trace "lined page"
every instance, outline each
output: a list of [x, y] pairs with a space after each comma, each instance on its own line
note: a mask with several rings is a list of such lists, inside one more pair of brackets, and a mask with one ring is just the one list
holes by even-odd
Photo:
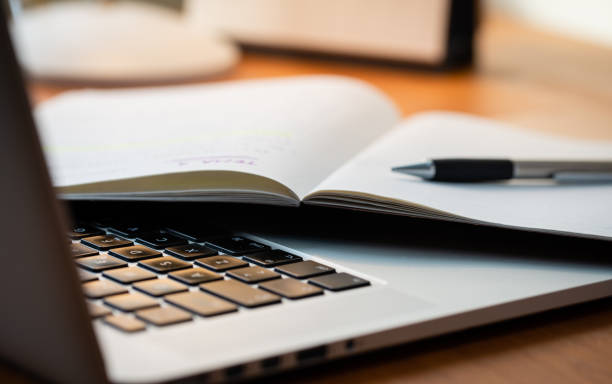
[[332, 76], [305, 76], [296, 78], [220, 83], [206, 85], [116, 90], [94, 90], [69, 92], [42, 104], [35, 113], [43, 145], [55, 186], [62, 187], [155, 175], [199, 171], [237, 171], [267, 177], [283, 184], [301, 197], [382, 133], [391, 129], [398, 119], [398, 113], [389, 99], [368, 84], [347, 78]]
[[478, 183], [444, 183], [423, 181], [419, 178], [391, 172], [390, 168], [434, 158], [464, 157], [483, 158], [612, 160], [612, 142], [580, 140], [526, 131], [490, 120], [454, 113], [427, 113], [406, 120], [336, 172], [319, 186], [307, 199], [329, 205], [350, 205], [355, 208], [407, 214], [436, 218], [493, 224], [501, 226], [577, 234], [590, 237], [612, 238], [612, 184], [559, 184], [551, 180], [515, 180], [504, 182]]

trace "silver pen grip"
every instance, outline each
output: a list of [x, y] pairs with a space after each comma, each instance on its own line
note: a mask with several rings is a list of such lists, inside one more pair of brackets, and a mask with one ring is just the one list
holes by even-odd
[[590, 174], [594, 177], [598, 175], [612, 174], [612, 162], [578, 161], [573, 162], [567, 161], [528, 161], [521, 160], [513, 162], [514, 166], [514, 178], [557, 178], [556, 174], [563, 174], [572, 175], [583, 174], [587, 175]]

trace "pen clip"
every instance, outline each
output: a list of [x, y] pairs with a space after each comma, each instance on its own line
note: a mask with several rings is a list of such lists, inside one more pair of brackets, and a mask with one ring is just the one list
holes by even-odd
[[560, 172], [553, 173], [553, 177], [557, 182], [564, 183], [612, 183], [612, 173], [608, 172], [593, 172], [564, 171]]

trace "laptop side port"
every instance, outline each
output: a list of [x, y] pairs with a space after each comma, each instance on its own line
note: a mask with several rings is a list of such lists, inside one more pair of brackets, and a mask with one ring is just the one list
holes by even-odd
[[278, 356], [274, 357], [273, 357], [262, 360], [260, 365], [263, 370], [273, 370], [279, 367], [280, 366], [281, 358]]
[[348, 352], [352, 351], [355, 347], [355, 341], [354, 339], [350, 339], [345, 342], [345, 350]]
[[225, 370], [225, 374], [228, 379], [236, 379], [242, 376], [245, 370], [245, 366], [243, 365], [239, 365], [231, 367], [230, 367]]
[[299, 364], [309, 363], [324, 359], [327, 354], [327, 346], [319, 346], [316, 347], [300, 351], [297, 354], [297, 360]]

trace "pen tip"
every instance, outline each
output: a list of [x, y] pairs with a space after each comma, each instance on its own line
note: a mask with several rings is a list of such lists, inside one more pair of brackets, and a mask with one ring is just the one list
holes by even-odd
[[393, 166], [392, 171], [428, 179], [433, 177], [435, 171], [432, 166], [431, 162], [424, 162], [422, 163], [410, 164], [410, 165], [394, 167]]

